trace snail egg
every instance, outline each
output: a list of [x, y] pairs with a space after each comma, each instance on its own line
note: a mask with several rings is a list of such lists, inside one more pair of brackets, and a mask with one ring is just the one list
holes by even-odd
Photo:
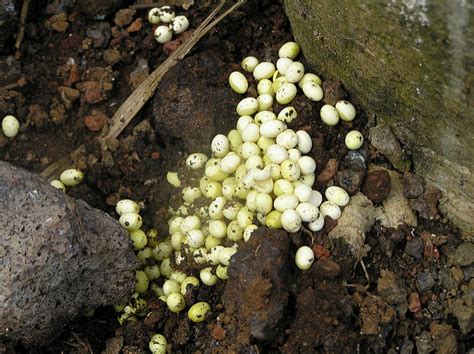
[[278, 89], [276, 93], [276, 99], [278, 103], [283, 105], [286, 104], [290, 103], [295, 97], [297, 93], [297, 89], [295, 85], [292, 83], [286, 82], [281, 85]]
[[291, 209], [287, 209], [282, 213], [281, 218], [281, 223], [284, 230], [290, 233], [293, 233], [298, 231], [301, 229], [302, 221], [299, 215], [295, 210]]
[[275, 138], [282, 132], [287, 128], [285, 123], [282, 122], [278, 120], [270, 120], [272, 121], [267, 121], [263, 123], [260, 127], [260, 134], [265, 137], [268, 138]]
[[339, 120], [339, 114], [335, 107], [331, 105], [327, 104], [321, 108], [320, 112], [320, 116], [322, 120], [326, 125], [333, 126], [337, 124]]
[[336, 204], [327, 200], [320, 205], [319, 209], [322, 215], [325, 216], [329, 216], [331, 219], [336, 220], [341, 216], [341, 212], [340, 207]]
[[345, 100], [341, 100], [336, 103], [335, 107], [338, 112], [341, 119], [345, 121], [351, 121], [355, 118], [356, 114], [356, 111], [354, 106], [350, 102]]
[[363, 136], [360, 132], [356, 130], [352, 130], [346, 135], [345, 140], [345, 144], [348, 149], [352, 150], [356, 150], [360, 148], [363, 144], [364, 140]]
[[303, 64], [300, 62], [293, 62], [287, 67], [285, 75], [289, 83], [296, 83], [302, 79], [304, 75], [305, 70]]
[[294, 61], [289, 58], [285, 58], [279, 58], [277, 61], [276, 65], [278, 72], [282, 74], [283, 75], [285, 75], [288, 68], [293, 62]]
[[241, 65], [243, 70], [244, 70], [247, 72], [253, 72], [255, 68], [258, 64], [259, 62], [257, 58], [253, 56], [248, 56], [243, 59]]
[[217, 134], [213, 139], [211, 143], [211, 150], [214, 156], [220, 158], [218, 157], [223, 157], [228, 153], [230, 148], [230, 144], [228, 139], [225, 135], [221, 134]]
[[309, 81], [304, 83], [302, 88], [303, 92], [307, 98], [313, 101], [321, 101], [323, 97], [323, 91], [321, 87], [313, 81]]
[[322, 84], [322, 80], [317, 75], [310, 73], [305, 73], [303, 77], [298, 83], [299, 87], [302, 89], [303, 89], [303, 85], [307, 82], [313, 82], [318, 85], [321, 86]]
[[260, 62], [255, 68], [253, 72], [254, 77], [256, 81], [257, 80], [268, 79], [272, 77], [276, 69], [274, 64], [270, 62]]
[[282, 212], [289, 209], [295, 209], [298, 205], [299, 202], [297, 197], [293, 194], [282, 194], [277, 197], [274, 202], [274, 208], [279, 211]]
[[170, 27], [170, 28], [174, 34], [180, 34], [186, 31], [189, 27], [189, 21], [186, 16], [177, 16], [171, 20]]
[[275, 93], [273, 91], [272, 86], [272, 82], [268, 79], [263, 79], [259, 81], [257, 85], [257, 91], [259, 95], [268, 94], [272, 95], [272, 97]]
[[298, 143], [298, 138], [295, 132], [291, 129], [287, 129], [278, 135], [276, 139], [276, 143], [286, 149], [291, 149], [295, 147]]
[[154, 37], [158, 43], [163, 44], [167, 43], [168, 42], [172, 39], [172, 33], [171, 29], [167, 26], [161, 25], [156, 28], [154, 32]]
[[298, 138], [298, 143], [297, 147], [300, 152], [304, 154], [308, 153], [311, 151], [312, 145], [312, 141], [311, 137], [307, 132], [303, 130], [300, 130], [296, 132], [296, 134]]
[[297, 57], [300, 51], [299, 45], [295, 42], [287, 42], [281, 46], [278, 53], [280, 58], [289, 58], [293, 60]]
[[248, 87], [248, 82], [245, 76], [241, 73], [237, 71], [235, 71], [230, 74], [228, 79], [229, 83], [229, 84], [234, 91], [239, 94], [243, 94], [247, 91]]
[[339, 206], [343, 206], [347, 205], [350, 199], [348, 194], [343, 188], [336, 186], [331, 186], [326, 189], [325, 194], [327, 200]]
[[312, 157], [308, 156], [302, 156], [297, 161], [300, 168], [302, 174], [305, 175], [314, 173], [314, 172], [316, 168], [316, 163]]
[[280, 111], [277, 117], [277, 119], [286, 123], [290, 123], [295, 119], [297, 118], [297, 112], [295, 108], [290, 106], [288, 107], [286, 107]]
[[252, 115], [257, 112], [258, 108], [258, 102], [255, 98], [251, 97], [246, 97], [248, 98], [245, 98], [239, 102], [236, 109], [237, 113], [241, 116], [250, 115], [248, 116]]
[[273, 163], [279, 164], [288, 159], [288, 154], [287, 150], [283, 147], [279, 145], [275, 144], [274, 144], [270, 146], [269, 146], [266, 152], [267, 155], [270, 161]]
[[317, 207], [310, 203], [304, 202], [298, 205], [295, 210], [303, 221], [306, 222], [311, 222], [315, 220], [319, 215], [319, 211]]

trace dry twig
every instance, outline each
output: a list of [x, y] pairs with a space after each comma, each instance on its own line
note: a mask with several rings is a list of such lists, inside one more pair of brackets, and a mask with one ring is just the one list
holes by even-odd
[[20, 14], [19, 29], [15, 44], [16, 54], [15, 52], [15, 57], [17, 60], [21, 57], [20, 51], [20, 47], [24, 37], [25, 26], [27, 14], [28, 14], [29, 7], [31, 0], [24, 0]]
[[[98, 141], [103, 150], [107, 149], [107, 142], [118, 137], [125, 128], [154, 93], [158, 84], [166, 72], [170, 69], [186, 56], [196, 43], [223, 19], [232, 12], [244, 4], [247, 0], [240, 0], [236, 2], [227, 10], [215, 19], [214, 18], [220, 10], [225, 4], [227, 0], [221, 0], [220, 2], [207, 18], [203, 21], [188, 39], [174, 52], [154, 71], [147, 78], [125, 101], [114, 114], [109, 131], [98, 138]], [[84, 143], [66, 157], [61, 159], [47, 167], [40, 175], [49, 180], [55, 178], [64, 170], [72, 165], [71, 156], [77, 155], [80, 151], [85, 151], [85, 145]]]
[[183, 7], [186, 11], [191, 6], [194, 4], [194, 0], [163, 0], [161, 1], [149, 3], [135, 4], [130, 6], [130, 7], [138, 10], [141, 9], [148, 9], [156, 7], [160, 7], [166, 5], [178, 6]]

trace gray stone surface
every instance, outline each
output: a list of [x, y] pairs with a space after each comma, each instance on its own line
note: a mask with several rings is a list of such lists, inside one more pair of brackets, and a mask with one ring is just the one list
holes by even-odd
[[133, 291], [135, 258], [127, 234], [116, 221], [103, 212], [92, 208], [82, 201], [75, 200], [50, 186], [34, 174], [0, 161], [0, 336], [20, 341], [27, 346], [45, 344], [61, 333], [62, 327], [75, 317], [99, 306], [118, 302], [125, 299]]
[[[347, 90], [358, 99], [362, 107], [377, 124], [387, 125], [401, 143], [405, 151], [411, 154], [414, 171], [443, 192], [444, 198], [440, 202], [440, 208], [468, 235], [474, 235], [474, 153], [474, 138], [472, 122], [474, 103], [472, 85], [474, 78], [474, 27], [472, 2], [461, 0], [419, 1], [396, 0], [388, 1], [356, 0], [325, 1], [314, 0], [284, 0], [295, 38], [300, 45], [312, 71], [322, 75], [323, 79], [341, 80]], [[388, 158], [394, 158], [403, 170], [403, 160], [394, 155]]]

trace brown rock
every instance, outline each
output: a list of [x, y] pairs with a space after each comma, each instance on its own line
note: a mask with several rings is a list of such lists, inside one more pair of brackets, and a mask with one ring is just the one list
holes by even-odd
[[101, 131], [106, 124], [108, 119], [108, 117], [104, 114], [101, 113], [93, 115], [89, 115], [84, 118], [84, 123], [85, 125], [90, 131], [97, 132]]
[[139, 18], [132, 22], [132, 24], [127, 28], [127, 32], [131, 33], [140, 31], [142, 29], [143, 25], [142, 19], [140, 18]]
[[323, 102], [334, 106], [339, 100], [344, 99], [347, 93], [346, 92], [343, 87], [342, 83], [339, 81], [325, 80], [322, 87], [324, 92], [324, 95]]
[[190, 151], [208, 151], [210, 142], [217, 133], [228, 131], [234, 127], [237, 116], [235, 106], [240, 98], [228, 88], [227, 82], [229, 71], [228, 65], [214, 51], [205, 51], [184, 59], [165, 74], [156, 91], [153, 104], [153, 114], [155, 118], [155, 127], [170, 143], [175, 144], [179, 141], [183, 144], [184, 148]]
[[430, 324], [431, 335], [434, 343], [438, 354], [457, 354], [457, 341], [453, 329], [450, 325], [446, 324], [439, 324], [434, 322]]
[[378, 170], [369, 172], [364, 183], [362, 187], [362, 193], [364, 194], [375, 204], [382, 202], [385, 197], [390, 193], [391, 183], [390, 176], [387, 171], [383, 170]]
[[425, 189], [423, 194], [414, 200], [411, 200], [410, 203], [411, 207], [417, 212], [419, 216], [423, 218], [432, 220], [438, 217], [438, 211], [437, 207], [438, 201], [441, 197], [441, 193], [440, 190], [430, 185], [428, 185]]
[[289, 297], [288, 282], [290, 278], [290, 264], [289, 255], [290, 239], [285, 231], [279, 230], [272, 230], [265, 228], [259, 228], [252, 235], [249, 241], [241, 245], [239, 252], [232, 257], [228, 270], [229, 276], [222, 299], [227, 313], [235, 315], [240, 321], [248, 326], [253, 337], [259, 340], [269, 340], [273, 339], [284, 315]]
[[316, 275], [323, 278], [332, 279], [336, 278], [340, 273], [341, 269], [338, 263], [335, 262], [328, 258], [322, 258], [315, 262], [313, 266], [314, 270], [313, 270]]
[[408, 198], [416, 198], [420, 196], [421, 196], [424, 191], [424, 186], [425, 186], [424, 182], [422, 178], [412, 173], [408, 172], [403, 175], [404, 189], [404, 196]]
[[121, 59], [121, 55], [119, 50], [115, 49], [106, 49], [103, 53], [103, 57], [104, 61], [109, 65], [112, 66], [118, 63]]
[[168, 56], [172, 54], [184, 41], [192, 35], [192, 31], [187, 31], [179, 35], [179, 37], [164, 44], [163, 46], [163, 50]]
[[377, 283], [377, 293], [386, 301], [390, 304], [401, 304], [406, 302], [406, 291], [403, 286], [393, 272], [385, 270], [381, 270], [380, 277]]
[[308, 287], [297, 295], [295, 307], [291, 314], [295, 316], [291, 322], [290, 331], [285, 343], [281, 350], [284, 353], [312, 353], [316, 352], [325, 353], [352, 353], [360, 341], [361, 337], [357, 330], [345, 319], [354, 316], [354, 304], [343, 287], [330, 282], [324, 282], [320, 281], [316, 288]]
[[118, 27], [123, 27], [130, 24], [133, 20], [133, 16], [135, 15], [136, 11], [136, 10], [126, 8], [128, 9], [122, 9], [118, 11], [115, 15], [114, 22]]
[[101, 92], [99, 83], [96, 81], [87, 81], [78, 85], [79, 88], [83, 94], [85, 102], [89, 103], [89, 104], [101, 102], [104, 99]]
[[338, 167], [338, 161], [335, 159], [329, 159], [323, 171], [318, 175], [317, 180], [317, 185], [322, 186], [326, 184], [328, 182], [336, 175]]
[[65, 83], [64, 81], [65, 86], [71, 86], [75, 83], [79, 81], [79, 70], [77, 64], [73, 64], [69, 66], [69, 75], [65, 81]]
[[324, 229], [326, 233], [328, 233], [335, 228], [337, 224], [337, 220], [334, 220], [330, 217], [326, 215], [324, 218], [325, 222], [324, 223]]
[[56, 15], [54, 15], [50, 18], [48, 20], [46, 23], [46, 26], [58, 32], [63, 33], [66, 31], [69, 26], [69, 24], [67, 21], [67, 17], [66, 13], [63, 12]]
[[415, 313], [420, 311], [421, 309], [421, 304], [419, 294], [416, 292], [414, 292], [410, 294], [408, 298], [408, 307], [411, 312]]
[[88, 42], [83, 42], [84, 45], [88, 47], [92, 44], [96, 48], [102, 48], [106, 47], [109, 42], [111, 35], [111, 28], [108, 22], [103, 21], [101, 22], [95, 23], [88, 27], [86, 31], [87, 37]]
[[121, 336], [116, 336], [118, 337], [113, 337], [108, 339], [106, 342], [106, 348], [103, 354], [117, 354], [121, 353], [123, 346], [123, 339], [125, 339]]
[[218, 325], [216, 325], [212, 330], [211, 334], [213, 338], [219, 341], [223, 341], [224, 340], [226, 336], [226, 332], [225, 329]]
[[60, 93], [62, 101], [66, 108], [67, 109], [69, 109], [72, 105], [74, 101], [75, 101], [79, 98], [80, 94], [81, 93], [77, 90], [66, 86], [59, 86], [58, 89]]
[[330, 251], [325, 248], [325, 247], [321, 245], [316, 244], [314, 245], [313, 245], [312, 249], [315, 255], [316, 259], [327, 258], [330, 256]]
[[33, 104], [28, 107], [29, 112], [27, 117], [26, 120], [28, 126], [34, 126], [39, 128], [43, 127], [48, 124], [49, 120], [49, 116], [48, 113], [43, 110], [40, 105], [34, 104]]
[[50, 111], [51, 121], [56, 124], [59, 124], [63, 122], [65, 118], [65, 111], [66, 111], [64, 106], [55, 96], [52, 101], [52, 103], [50, 107]]
[[382, 331], [389, 333], [388, 329], [395, 325], [396, 317], [396, 312], [392, 307], [388, 306], [379, 298], [371, 296], [367, 296], [364, 301], [360, 310], [360, 317], [362, 321], [361, 334], [366, 335], [382, 335]]
[[365, 170], [358, 170], [346, 169], [338, 172], [335, 178], [335, 182], [346, 191], [349, 195], [353, 195], [357, 193], [360, 187], [363, 182], [365, 175]]

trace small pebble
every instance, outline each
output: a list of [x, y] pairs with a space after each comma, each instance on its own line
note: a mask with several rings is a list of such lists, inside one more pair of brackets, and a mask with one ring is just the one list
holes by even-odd
[[362, 187], [362, 193], [364, 194], [375, 204], [382, 202], [385, 197], [389, 194], [391, 187], [390, 175], [387, 171], [383, 170], [376, 170], [368, 173], [367, 177]]

